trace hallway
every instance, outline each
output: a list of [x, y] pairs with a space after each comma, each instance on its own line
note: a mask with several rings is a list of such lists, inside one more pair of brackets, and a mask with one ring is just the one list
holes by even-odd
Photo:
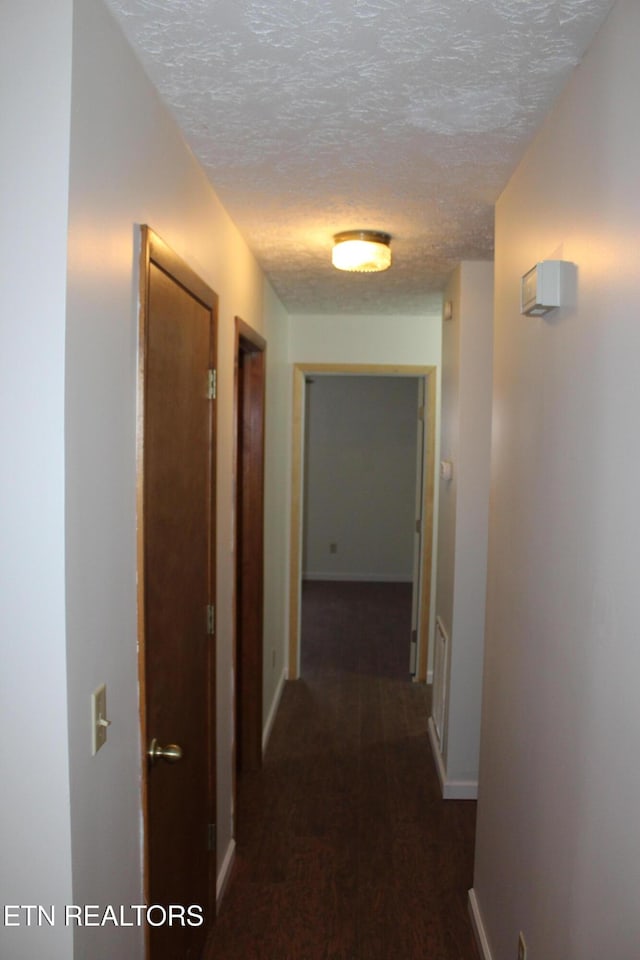
[[236, 863], [206, 955], [209, 960], [477, 960], [467, 911], [467, 892], [472, 883], [475, 802], [442, 801], [427, 737], [429, 688], [408, 682], [408, 618], [410, 614], [409, 584], [305, 583], [303, 606], [302, 680], [286, 684], [261, 772], [245, 777], [238, 790], [238, 841]]

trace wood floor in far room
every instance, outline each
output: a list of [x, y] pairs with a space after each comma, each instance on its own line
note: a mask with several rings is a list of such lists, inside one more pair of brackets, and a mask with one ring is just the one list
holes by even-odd
[[472, 884], [475, 802], [442, 800], [426, 733], [430, 688], [408, 681], [410, 589], [406, 584], [309, 582], [303, 589], [302, 680], [286, 684], [261, 772], [245, 777], [239, 787], [237, 860], [206, 955], [207, 960], [469, 960], [479, 960], [467, 913], [467, 892]]

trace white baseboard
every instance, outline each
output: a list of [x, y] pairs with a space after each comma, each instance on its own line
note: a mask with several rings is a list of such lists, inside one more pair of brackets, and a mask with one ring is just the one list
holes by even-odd
[[231, 838], [220, 870], [218, 874], [216, 886], [216, 913], [219, 912], [220, 906], [230, 878], [235, 857], [235, 849], [236, 847], [235, 840]]
[[447, 780], [443, 793], [443, 799], [460, 800], [477, 800], [478, 796], [478, 782], [473, 780]]
[[268, 716], [263, 729], [262, 742], [262, 752], [265, 753], [271, 733], [284, 687], [287, 672], [283, 670], [278, 683]]
[[483, 960], [493, 960], [482, 916], [474, 889], [473, 888], [468, 891], [468, 905], [473, 931], [482, 959]]
[[446, 782], [446, 771], [440, 749], [439, 741], [432, 716], [428, 718], [428, 734], [433, 756], [435, 763], [441, 790], [444, 797], [444, 790]]
[[454, 780], [449, 778], [445, 767], [433, 719], [430, 717], [428, 721], [428, 734], [437, 771], [443, 799], [448, 800], [476, 800], [478, 795], [478, 780]]
[[362, 573], [315, 572], [303, 572], [301, 579], [311, 581], [345, 581], [368, 582], [386, 582], [403, 583], [412, 584], [412, 574], [405, 575]]

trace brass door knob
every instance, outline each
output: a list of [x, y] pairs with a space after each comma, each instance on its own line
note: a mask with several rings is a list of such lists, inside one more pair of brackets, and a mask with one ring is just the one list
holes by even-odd
[[171, 763], [175, 763], [182, 759], [183, 753], [182, 748], [176, 744], [170, 744], [165, 747], [160, 746], [156, 738], [153, 738], [147, 751], [147, 755], [151, 764], [153, 764], [159, 759], [163, 759]]

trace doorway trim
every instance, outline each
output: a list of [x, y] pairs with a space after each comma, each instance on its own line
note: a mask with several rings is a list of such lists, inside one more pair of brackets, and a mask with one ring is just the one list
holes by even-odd
[[300, 669], [300, 640], [302, 528], [304, 431], [305, 411], [305, 377], [312, 375], [343, 375], [423, 378], [425, 383], [424, 450], [424, 464], [422, 507], [422, 558], [420, 582], [420, 603], [416, 681], [426, 682], [427, 675], [429, 630], [431, 617], [431, 581], [432, 577], [435, 474], [436, 380], [438, 368], [434, 365], [338, 364], [309, 362], [293, 364], [292, 442], [291, 496], [290, 509], [289, 619], [289, 658], [288, 679], [298, 679]]

